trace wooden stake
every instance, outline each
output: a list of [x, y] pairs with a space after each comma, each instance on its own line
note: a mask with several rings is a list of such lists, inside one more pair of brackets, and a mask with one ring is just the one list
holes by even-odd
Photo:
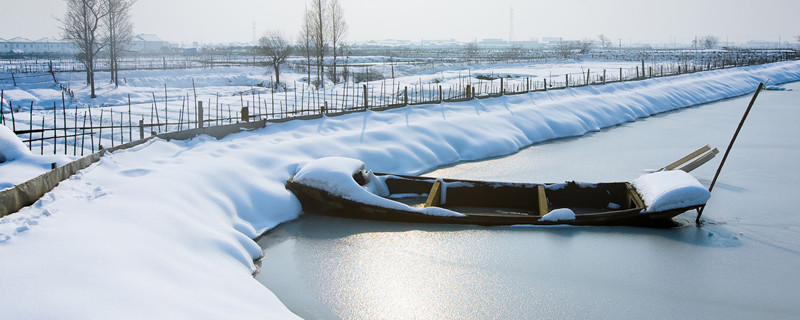
[[[151, 92], [153, 97], [153, 110], [155, 110], [155, 117], [159, 133], [161, 132], [160, 123], [160, 117], [158, 113], [158, 111], [156, 99], [154, 95], [155, 94]], [[151, 119], [151, 123], [152, 125], [152, 121]]]
[[[746, 110], [731, 140], [722, 159], [720, 164], [710, 185], [708, 189], [710, 193], [711, 192], [719, 176], [728, 156], [737, 137], [753, 105], [758, 95], [762, 89], [765, 84], [760, 82], [753, 96], [750, 101]], [[698, 209], [698, 215], [696, 219], [696, 223], [700, 224], [700, 218], [704, 210], [705, 205]]]
[[67, 134], [67, 126], [65, 100], [64, 93], [62, 90], [62, 108], [63, 124], [64, 144], [64, 149], [65, 147], [64, 153], [66, 156], [67, 152], [68, 145], [67, 139], [68, 141]]
[[85, 146], [85, 136], [86, 120], [87, 116], [86, 112], [84, 112], [83, 123], [83, 125], [81, 129], [81, 145], [82, 143], [81, 152], [81, 156], [85, 155], [84, 154]]
[[[53, 124], [54, 122], [53, 131], [54, 132], [53, 139], [53, 152], [54, 156], [56, 154], [57, 138], [57, 106], [54, 100], [53, 105], [53, 111], [54, 115]], [[43, 131], [44, 130], [44, 126], [42, 126]]]
[[74, 131], [73, 150], [73, 155], [76, 156], [77, 156], [77, 130], [78, 112], [78, 108], [76, 104], [75, 107], [74, 126]]
[[40, 155], [43, 155], [44, 144], [45, 140], [45, 127], [44, 129], [45, 123], [45, 117], [42, 117], [41, 133], [40, 146]]
[[33, 151], [32, 150], [32, 122], [32, 112], [34, 103], [31, 101], [30, 111], [29, 114], [30, 114], [29, 119], [29, 150]]
[[105, 111], [101, 108], [100, 122], [99, 131], [98, 146], [98, 150], [104, 149], [102, 147], [102, 137], [103, 119], [103, 111]]
[[132, 132], [131, 113], [131, 105], [130, 94], [128, 94], [128, 109], [129, 123], [128, 128], [129, 126], [129, 141], [132, 141]]

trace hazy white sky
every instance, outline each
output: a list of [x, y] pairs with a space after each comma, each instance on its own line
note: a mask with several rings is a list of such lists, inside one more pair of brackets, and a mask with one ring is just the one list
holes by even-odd
[[[721, 41], [742, 42], [749, 40], [792, 41], [800, 34], [800, 0], [478, 0], [341, 0], [349, 28], [348, 41], [379, 39], [404, 39], [418, 41], [422, 39], [452, 39], [467, 41], [489, 38], [510, 38], [510, 13], [513, 7], [513, 31], [515, 40], [538, 39], [542, 37], [563, 37], [567, 39], [596, 38], [601, 32], [615, 42], [689, 42], [697, 35], [717, 35]], [[280, 30], [293, 38], [299, 31], [305, 0], [138, 0], [132, 11], [135, 33], [153, 33], [168, 41], [188, 43], [248, 42], [253, 39], [253, 25], [258, 36], [269, 30]], [[44, 37], [59, 38], [59, 19], [64, 13], [64, 0], [1, 0], [0, 38], [8, 39], [19, 36], [35, 40]]]

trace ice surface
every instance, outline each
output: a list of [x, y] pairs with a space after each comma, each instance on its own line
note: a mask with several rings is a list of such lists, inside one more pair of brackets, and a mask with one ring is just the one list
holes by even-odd
[[711, 195], [707, 188], [702, 185], [691, 175], [681, 170], [675, 170], [673, 171], [663, 171], [643, 175], [631, 182], [632, 185], [641, 196], [647, 207], [646, 212], [657, 212], [706, 204]]

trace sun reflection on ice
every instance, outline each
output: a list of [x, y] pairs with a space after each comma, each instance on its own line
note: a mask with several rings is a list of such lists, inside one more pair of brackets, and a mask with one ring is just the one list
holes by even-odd
[[[338, 239], [332, 248], [337, 252], [330, 252], [330, 256], [338, 257], [339, 261], [326, 261], [326, 272], [331, 282], [319, 291], [334, 290], [335, 298], [327, 297], [333, 312], [343, 318], [381, 318], [393, 313], [398, 318], [440, 318], [456, 315], [462, 316], [478, 312], [481, 305], [486, 305], [490, 301], [463, 300], [463, 292], [475, 291], [474, 283], [487, 283], [487, 281], [475, 281], [474, 276], [476, 270], [469, 255], [454, 256], [441, 256], [443, 252], [463, 252], [463, 250], [453, 250], [453, 246], [463, 246], [457, 240], [461, 238], [451, 233], [416, 231], [359, 233]], [[348, 265], [350, 269], [340, 269], [338, 265]], [[456, 233], [470, 233], [473, 231], [456, 231]]]

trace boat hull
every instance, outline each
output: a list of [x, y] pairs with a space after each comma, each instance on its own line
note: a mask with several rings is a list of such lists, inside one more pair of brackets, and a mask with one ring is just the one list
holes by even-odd
[[[492, 183], [473, 181], [445, 180], [450, 183], [455, 181], [472, 184], [462, 196], [452, 190], [447, 192], [448, 202], [468, 201], [471, 206], [480, 210], [461, 211], [455, 206], [451, 210], [465, 214], [461, 216], [444, 216], [424, 214], [412, 209], [405, 210], [367, 204], [334, 195], [325, 190], [297, 183], [290, 179], [285, 186], [296, 195], [306, 213], [321, 214], [346, 218], [417, 223], [460, 224], [491, 226], [514, 225], [557, 225], [669, 227], [677, 225], [671, 219], [688, 210], [697, 208], [698, 206], [680, 208], [661, 212], [644, 212], [646, 208], [634, 201], [616, 210], [598, 210], [576, 213], [574, 219], [553, 221], [542, 219], [542, 215], [520, 210], [522, 212], [508, 212], [497, 208], [522, 207], [519, 202], [531, 197], [526, 195], [536, 184]], [[570, 191], [569, 187], [548, 189], [549, 197], [556, 201], [570, 201], [578, 203], [575, 207], [587, 207], [587, 203], [609, 201], [605, 198], [596, 200], [600, 194], [618, 197], [631, 197], [627, 195], [610, 195], [613, 191], [619, 193], [625, 192], [625, 186], [630, 187], [627, 183], [610, 183], [598, 192], [590, 190], [593, 194], [581, 189], [587, 189], [576, 184], [572, 188], [576, 190]], [[436, 178], [393, 176], [398, 178], [387, 182], [397, 193], [420, 194], [428, 191], [428, 187]], [[566, 203], [558, 207], [569, 207]]]

